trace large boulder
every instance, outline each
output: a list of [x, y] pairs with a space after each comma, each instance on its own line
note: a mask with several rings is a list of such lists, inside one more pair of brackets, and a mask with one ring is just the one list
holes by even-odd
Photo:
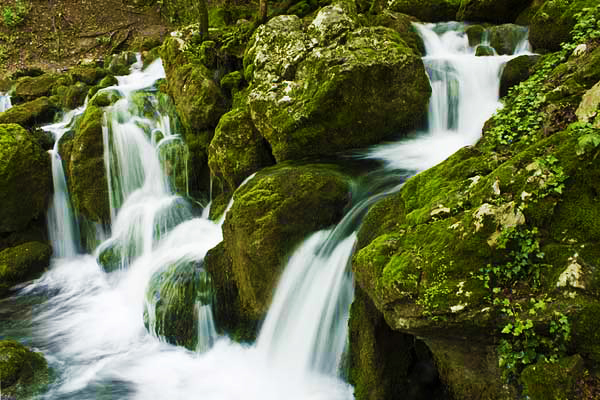
[[9, 292], [10, 288], [18, 284], [37, 277], [49, 266], [52, 250], [48, 244], [39, 242], [28, 242], [17, 246], [6, 249], [0, 252], [0, 298]]
[[[408, 180], [399, 192], [381, 201], [370, 209], [359, 232], [353, 268], [356, 283], [369, 297], [392, 329], [420, 337], [430, 349], [442, 380], [456, 399], [513, 399], [523, 388], [518, 379], [541, 399], [545, 392], [540, 382], [555, 382], [569, 392], [564, 398], [577, 398], [571, 381], [560, 377], [571, 365], [570, 355], [579, 354], [588, 363], [596, 363], [600, 358], [597, 335], [592, 328], [598, 321], [600, 278], [599, 228], [600, 210], [595, 182], [600, 178], [600, 169], [596, 161], [600, 131], [593, 126], [594, 119], [570, 124], [584, 95], [600, 78], [594, 49], [566, 60], [551, 55], [541, 60], [544, 75], [536, 74], [509, 95], [504, 107], [486, 126], [483, 140], [474, 147], [463, 148], [440, 164]], [[543, 369], [541, 360], [562, 365]], [[515, 135], [513, 125], [529, 127]], [[539, 104], [532, 104], [531, 96], [545, 100]], [[553, 129], [542, 124], [547, 120], [552, 121]]]
[[25, 399], [41, 391], [48, 382], [49, 378], [49, 372], [46, 360], [42, 354], [37, 352], [33, 352], [21, 344], [13, 340], [2, 340], [0, 343], [0, 380], [2, 383], [2, 393], [0, 397], [8, 399], [12, 398]]
[[48, 97], [51, 95], [54, 88], [60, 85], [69, 85], [73, 83], [69, 75], [53, 74], [47, 73], [42, 75], [34, 77], [28, 76], [22, 77], [17, 80], [14, 91], [14, 97], [26, 102], [33, 100], [39, 97]]
[[519, 15], [531, 2], [531, 0], [462, 0], [456, 18], [463, 21], [477, 21], [497, 23], [505, 23], [514, 22]]
[[225, 180], [227, 186], [226, 190], [230, 195], [240, 185], [245, 178], [262, 168], [273, 164], [274, 162], [267, 145], [256, 129], [251, 119], [248, 111], [244, 108], [239, 108], [231, 111], [223, 116], [220, 120], [208, 150], [208, 162], [213, 176]]
[[496, 51], [500, 55], [509, 55], [514, 54], [517, 49], [519, 44], [523, 42], [528, 36], [528, 31], [527, 27], [513, 24], [503, 24], [489, 28], [490, 44]]
[[245, 78], [251, 84], [248, 100], [252, 120], [258, 131], [268, 142], [277, 161], [327, 155], [376, 143], [387, 137], [409, 131], [423, 121], [431, 91], [422, 60], [393, 30], [383, 27], [360, 27], [354, 8], [347, 3], [340, 2], [323, 8], [317, 15], [309, 27], [305, 29], [301, 20], [295, 16], [279, 16], [258, 28], [249, 45], [244, 58]]
[[26, 128], [30, 128], [36, 125], [52, 122], [53, 119], [56, 113], [59, 109], [54, 98], [41, 97], [34, 100], [14, 106], [2, 113], [0, 113], [0, 124], [18, 124]]
[[73, 137], [67, 171], [72, 203], [76, 211], [90, 220], [100, 223], [107, 223], [110, 219], [110, 209], [107, 180], [104, 159], [104, 151], [102, 125], [103, 117], [103, 110], [95, 106], [89, 106], [84, 113]]
[[49, 197], [52, 190], [51, 171], [51, 165], [49, 156], [39, 145], [31, 134], [19, 125], [13, 124], [0, 125], [0, 204], [0, 233], [22, 230], [34, 219], [44, 215], [47, 209]]
[[530, 30], [529, 35], [529, 39], [534, 50], [541, 50], [556, 51], [560, 49], [561, 43], [570, 41], [571, 37], [571, 31], [576, 22], [575, 15], [587, 7], [594, 7], [598, 4], [596, 0], [576, 0], [567, 2], [561, 1], [548, 1], [542, 2], [534, 2], [530, 8], [524, 11], [523, 16], [519, 18], [518, 23], [529, 25]]
[[389, 10], [410, 15], [416, 17], [422, 21], [433, 22], [440, 22], [444, 21], [455, 20], [456, 16], [461, 4], [461, 0], [425, 0], [421, 1], [411, 0], [393, 0], [388, 3]]
[[223, 227], [224, 243], [225, 249], [232, 262], [232, 276], [228, 279], [233, 279], [236, 283], [243, 312], [250, 319], [259, 319], [264, 316], [268, 308], [276, 284], [290, 253], [307, 234], [335, 223], [340, 219], [349, 200], [349, 182], [344, 176], [330, 167], [315, 165], [300, 166], [282, 165], [265, 169], [235, 192], [233, 206], [227, 214]]

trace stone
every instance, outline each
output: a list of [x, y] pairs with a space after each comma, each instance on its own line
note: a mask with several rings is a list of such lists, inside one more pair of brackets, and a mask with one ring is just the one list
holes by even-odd
[[4, 233], [22, 230], [33, 220], [45, 216], [52, 188], [51, 168], [50, 157], [39, 145], [31, 134], [23, 128], [15, 124], [0, 125], [0, 204], [0, 233]]
[[49, 267], [52, 250], [48, 244], [39, 242], [29, 242], [0, 251], [0, 297], [7, 295], [11, 287], [35, 278], [39, 277], [44, 270]]

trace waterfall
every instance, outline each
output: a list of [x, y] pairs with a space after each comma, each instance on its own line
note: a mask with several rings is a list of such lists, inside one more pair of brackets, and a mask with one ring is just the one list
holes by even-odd
[[0, 93], [0, 112], [3, 112], [7, 110], [12, 107], [11, 99], [9, 94], [1, 92]]
[[[362, 218], [374, 202], [398, 190], [405, 178], [438, 163], [462, 146], [473, 144], [479, 137], [483, 123], [498, 106], [499, 71], [510, 56], [475, 57], [467, 42], [463, 24], [416, 25], [428, 51], [424, 59], [433, 90], [427, 129], [395, 143], [370, 148], [363, 157], [382, 160], [385, 167], [373, 172], [355, 185], [354, 206], [337, 226], [311, 234], [292, 254], [274, 294], [273, 300], [255, 345], [240, 344], [216, 334], [211, 311], [215, 301], [210, 277], [202, 266], [206, 253], [222, 241], [221, 222], [207, 220], [207, 206], [202, 215], [187, 199], [187, 149], [157, 98], [156, 80], [165, 77], [160, 59], [142, 71], [139, 63], [110, 90], [119, 93], [120, 99], [104, 109], [103, 136], [111, 215], [110, 238], [98, 246], [93, 255], [79, 254], [76, 220], [70, 213], [68, 195], [57, 152], [60, 135], [71, 129], [66, 115], [62, 123], [44, 128], [56, 137], [54, 152], [55, 197], [49, 213], [49, 230], [57, 254], [48, 273], [21, 291], [20, 297], [41, 293], [48, 298], [36, 307], [31, 336], [45, 353], [57, 376], [41, 399], [146, 399], [352, 400], [354, 389], [340, 378], [340, 362], [347, 345], [347, 320], [353, 296], [353, 282], [349, 264]], [[192, 342], [181, 343], [177, 332], [167, 332], [173, 318], [192, 331]], [[186, 307], [180, 308], [173, 299], [188, 290], [195, 295], [185, 298]], [[73, 117], [85, 110], [75, 110]]]
[[474, 144], [480, 137], [483, 124], [501, 105], [499, 101], [499, 82], [504, 64], [509, 60], [519, 55], [530, 54], [528, 42], [526, 37], [518, 44], [515, 55], [481, 57], [475, 56], [475, 48], [469, 46], [464, 24], [452, 22], [436, 24], [414, 24], [424, 42], [426, 54], [423, 60], [429, 76], [432, 89], [432, 94], [429, 106], [427, 131], [417, 132], [414, 138], [395, 143], [376, 146], [368, 152], [368, 157], [383, 160], [389, 170], [404, 170], [416, 173], [439, 163], [462, 147]]
[[59, 258], [75, 256], [79, 251], [80, 246], [79, 227], [73, 212], [62, 162], [59, 152], [60, 140], [67, 132], [72, 131], [75, 120], [85, 111], [85, 106], [65, 113], [61, 121], [57, 123], [44, 126], [43, 130], [53, 135], [54, 141], [53, 149], [49, 151], [51, 158], [51, 162], [53, 185], [53, 196], [49, 208], [47, 216], [49, 237], [53, 248], [54, 256]]

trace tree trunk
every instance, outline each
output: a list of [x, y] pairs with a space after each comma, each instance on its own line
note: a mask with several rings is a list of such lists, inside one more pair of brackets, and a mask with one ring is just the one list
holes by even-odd
[[259, 22], [261, 23], [265, 23], [267, 20], [267, 0], [260, 0], [259, 3]]
[[197, 3], [199, 19], [199, 32], [201, 36], [202, 41], [208, 40], [208, 30], [209, 26], [208, 15], [207, 0], [198, 0]]

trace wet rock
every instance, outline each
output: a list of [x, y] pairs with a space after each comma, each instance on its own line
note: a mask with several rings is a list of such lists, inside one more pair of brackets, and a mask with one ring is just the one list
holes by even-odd
[[16, 398], [21, 399], [29, 398], [43, 389], [48, 382], [49, 378], [49, 373], [47, 363], [44, 357], [41, 353], [31, 351], [19, 343], [13, 340], [2, 340], [0, 343], [0, 379], [2, 382], [2, 399]]
[[16, 105], [2, 113], [0, 113], [0, 124], [18, 124], [25, 128], [29, 128], [46, 123], [52, 122], [55, 115], [59, 110], [59, 108], [55, 98], [41, 97], [31, 101]]
[[0, 252], [0, 297], [7, 295], [11, 287], [29, 280], [39, 277], [44, 270], [49, 267], [52, 250], [48, 244], [39, 242], [28, 242], [20, 245], [8, 248]]
[[523, 40], [527, 38], [528, 32], [527, 27], [511, 24], [504, 24], [489, 28], [490, 42], [491, 47], [493, 47], [499, 55], [509, 55], [514, 54], [518, 46]]
[[347, 179], [340, 173], [328, 167], [315, 165], [301, 166], [290, 166], [282, 165], [264, 169], [255, 177], [235, 192], [233, 206], [227, 214], [223, 228], [225, 249], [232, 262], [232, 277], [238, 289], [242, 312], [249, 319], [260, 319], [266, 313], [276, 284], [290, 252], [309, 233], [333, 224], [339, 220], [348, 201], [349, 188]]
[[514, 58], [506, 63], [503, 70], [500, 82], [500, 96], [502, 97], [507, 95], [510, 88], [527, 79], [533, 72], [534, 67], [541, 57], [537, 55], [524, 55]]

